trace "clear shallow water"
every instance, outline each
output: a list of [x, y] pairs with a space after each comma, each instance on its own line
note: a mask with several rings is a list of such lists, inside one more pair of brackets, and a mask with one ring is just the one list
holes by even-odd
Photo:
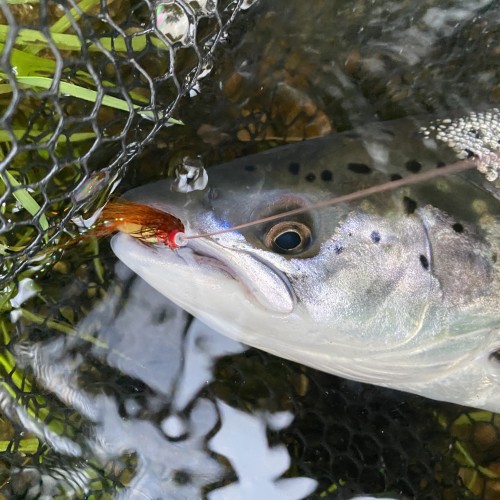
[[[3, 397], [5, 442], [12, 442], [1, 455], [4, 497], [55, 498], [59, 495], [129, 498], [283, 498], [349, 498], [358, 493], [384, 493], [399, 498], [466, 498], [476, 493], [485, 498], [496, 498], [491, 486], [470, 478], [461, 446], [472, 461], [485, 467], [500, 460], [498, 416], [482, 414], [473, 418], [497, 430], [489, 440], [485, 425], [456, 424], [465, 409], [343, 380], [249, 349], [217, 335], [173, 306], [116, 262], [103, 242], [98, 261], [88, 252], [69, 250], [59, 264], [38, 283], [41, 293], [23, 303], [35, 317], [16, 320], [8, 348], [18, 367], [9, 380], [25, 394], [13, 405], [8, 395]], [[495, 106], [498, 99], [500, 40], [497, 31], [500, 9], [496, 2], [317, 1], [313, 3], [276, 1], [258, 3], [228, 35], [227, 44], [216, 56], [214, 74], [199, 83], [200, 94], [184, 101], [180, 113], [187, 127], [169, 128], [131, 170], [128, 182], [132, 186], [160, 177], [184, 154], [202, 154], [208, 164], [327, 130], [345, 130], [359, 123], [417, 114], [448, 115]], [[38, 443], [27, 442], [34, 435], [44, 436]]]

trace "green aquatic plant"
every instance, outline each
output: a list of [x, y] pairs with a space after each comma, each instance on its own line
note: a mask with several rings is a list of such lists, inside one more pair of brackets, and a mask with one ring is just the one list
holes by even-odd
[[[96, 102], [99, 98], [99, 94], [96, 90], [87, 89], [81, 86], [65, 82], [59, 82], [59, 92], [76, 98], [91, 102]], [[22, 85], [27, 85], [34, 88], [50, 89], [54, 83], [53, 78], [30, 76], [23, 77], [17, 76], [16, 81]], [[112, 96], [104, 95], [102, 98], [102, 105], [123, 111], [130, 111], [130, 107], [127, 101]], [[152, 111], [140, 111], [139, 109], [138, 114], [150, 118], [154, 118]], [[181, 124], [179, 120], [170, 119], [171, 123]], [[134, 105], [133, 108], [138, 109], [139, 105]]]
[[[53, 46], [60, 51], [80, 52], [84, 48], [84, 42], [79, 35], [64, 33], [72, 26], [69, 18], [66, 14], [53, 23], [49, 28], [51, 44], [41, 30], [26, 28], [20, 29], [17, 33], [13, 47], [10, 52], [16, 87], [37, 89], [41, 88], [48, 89], [54, 86], [58, 87], [60, 93], [72, 96], [78, 99], [94, 102], [98, 99], [99, 95], [97, 91], [91, 88], [64, 81], [64, 73], [60, 82], [56, 77], [57, 63], [51, 51]], [[138, 34], [127, 38], [121, 35], [112, 37], [108, 36], [103, 36], [96, 42], [85, 45], [85, 49], [91, 53], [101, 53], [105, 50], [114, 52], [119, 56], [127, 56], [131, 53], [143, 51], [149, 43], [159, 50], [168, 54], [169, 48], [165, 43], [153, 34]], [[101, 105], [129, 112], [132, 106], [124, 99], [104, 94]], [[78, 20], [81, 14], [99, 6], [100, 2], [96, 0], [84, 0], [78, 4], [79, 9], [71, 9], [70, 14], [74, 22]], [[7, 24], [0, 24], [0, 50], [4, 50], [12, 31], [11, 27]], [[13, 89], [11, 79], [4, 73], [0, 72], [0, 94], [12, 93]], [[78, 75], [87, 85], [95, 87], [96, 83], [89, 73], [80, 69]], [[149, 104], [149, 99], [137, 92], [131, 91], [129, 97], [143, 104]], [[153, 119], [155, 115], [150, 111], [138, 111], [142, 116]], [[179, 120], [170, 118], [168, 123], [181, 124]], [[107, 87], [112, 89], [113, 85], [108, 82], [103, 82]], [[133, 109], [138, 109], [140, 105], [133, 105]], [[39, 56], [40, 51], [47, 55]]]
[[[32, 215], [35, 216], [41, 209], [40, 205], [36, 202], [26, 189], [21, 188], [14, 190], [13, 195], [22, 206], [26, 210]], [[21, 185], [10, 172], [6, 170], [5, 173], [9, 183], [12, 187], [17, 188]], [[46, 218], [44, 214], [40, 215], [40, 224], [43, 230], [48, 229], [48, 223]]]
[[[41, 28], [38, 10], [41, 4], [36, 0], [8, 0], [0, 20], [0, 51], [8, 56], [0, 69], [0, 108], [7, 112], [0, 128], [0, 179], [1, 213], [8, 224], [0, 235], [0, 255], [20, 253], [19, 260], [4, 260], [0, 276], [11, 273], [13, 267], [32, 259], [28, 251], [37, 240], [47, 245], [60, 230], [58, 225], [73, 202], [71, 192], [93, 174], [80, 160], [104, 141], [117, 142], [121, 126], [130, 126], [131, 120], [147, 120], [151, 122], [143, 130], [151, 129], [156, 121], [164, 118], [164, 111], [152, 102], [153, 88], [150, 78], [126, 80], [128, 70], [110, 63], [104, 75], [96, 76], [94, 66], [106, 67], [111, 53], [114, 60], [125, 63], [146, 49], [155, 51], [156, 56], [163, 61], [169, 61], [170, 48], [151, 28], [140, 31], [137, 23], [118, 32], [106, 23], [94, 23], [88, 36], [78, 31], [79, 23], [88, 28], [95, 13], [102, 11], [100, 0], [82, 0], [70, 10], [57, 9], [47, 12], [42, 24], [47, 24], [46, 30]], [[17, 26], [18, 9], [27, 3], [33, 7], [31, 17], [23, 17]], [[120, 11], [125, 0], [113, 0], [107, 3], [108, 16], [111, 8]], [[101, 203], [107, 198], [101, 195], [103, 190], [108, 194], [109, 183], [103, 183], [95, 201]], [[76, 61], [85, 54], [89, 64], [81, 65]], [[105, 163], [92, 166], [90, 170], [107, 168]], [[168, 118], [169, 124], [183, 124], [179, 120]], [[46, 182], [53, 186], [53, 194], [46, 191]], [[69, 166], [67, 158], [75, 158]], [[54, 176], [54, 163], [58, 165]], [[170, 70], [165, 62], [165, 72]]]

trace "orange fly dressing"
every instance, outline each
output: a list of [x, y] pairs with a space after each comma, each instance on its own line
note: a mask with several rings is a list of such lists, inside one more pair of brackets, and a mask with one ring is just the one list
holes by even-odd
[[118, 199], [108, 203], [103, 209], [97, 221], [87, 235], [101, 237], [107, 236], [117, 231], [125, 232], [145, 243], [156, 244], [163, 244], [171, 249], [176, 249], [183, 245], [182, 238], [184, 231], [184, 225], [177, 217], [148, 205], [134, 202], [123, 199]]
[[296, 209], [248, 222], [222, 230], [208, 233], [189, 235], [184, 234], [184, 226], [180, 219], [168, 213], [147, 205], [122, 199], [109, 202], [104, 208], [97, 222], [87, 234], [99, 237], [107, 236], [116, 231], [122, 231], [146, 243], [153, 244], [162, 244], [173, 250], [187, 245], [188, 240], [213, 236], [275, 220], [307, 211], [346, 202], [357, 200], [374, 194], [399, 188], [430, 180], [434, 178], [457, 173], [477, 167], [481, 159], [471, 158], [466, 160], [461, 160], [443, 167], [417, 174], [398, 180], [385, 183]]

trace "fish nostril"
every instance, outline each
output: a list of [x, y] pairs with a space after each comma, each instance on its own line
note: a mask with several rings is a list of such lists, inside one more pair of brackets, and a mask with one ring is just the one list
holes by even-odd
[[500, 348], [490, 353], [489, 359], [499, 364], [500, 366]]
[[168, 313], [167, 309], [162, 309], [154, 314], [153, 315], [153, 323], [156, 324], [160, 324], [164, 323], [167, 319], [168, 317]]
[[210, 202], [219, 198], [220, 194], [218, 189], [211, 187], [206, 191], [205, 195], [205, 199]]

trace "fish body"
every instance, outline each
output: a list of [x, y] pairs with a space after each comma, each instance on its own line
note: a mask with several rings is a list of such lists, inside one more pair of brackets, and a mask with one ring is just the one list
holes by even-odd
[[[164, 295], [213, 328], [234, 339], [280, 356], [339, 376], [479, 408], [500, 412], [500, 195], [477, 171], [467, 172], [378, 194], [357, 201], [311, 210], [241, 230], [193, 240], [178, 250], [146, 245], [123, 233], [114, 237], [112, 247], [118, 257]], [[419, 133], [420, 123], [409, 119], [365, 126], [350, 132], [271, 150], [209, 169], [209, 189], [183, 194], [173, 192], [167, 180], [133, 190], [127, 197], [173, 214], [183, 222], [187, 235], [216, 231], [311, 204], [456, 161], [456, 156], [449, 148]]]

